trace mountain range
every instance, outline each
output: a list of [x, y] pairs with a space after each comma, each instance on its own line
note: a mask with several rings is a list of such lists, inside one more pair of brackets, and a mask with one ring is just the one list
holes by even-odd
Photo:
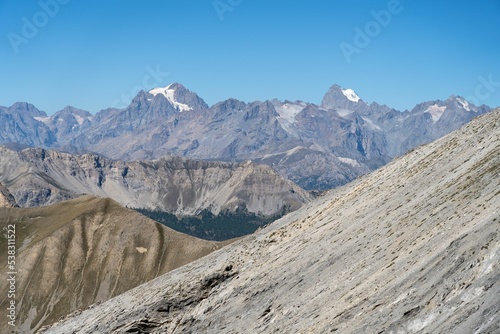
[[476, 116], [491, 111], [487, 106], [475, 106], [458, 96], [452, 96], [447, 99], [424, 102], [409, 111], [402, 112], [375, 102], [368, 104], [351, 89], [344, 89], [337, 85], [331, 87], [319, 105], [301, 101], [287, 101], [271, 100], [246, 103], [232, 98], [209, 106], [198, 95], [175, 82], [165, 87], [139, 92], [126, 109], [106, 109], [94, 114], [68, 106], [50, 116], [28, 103], [17, 103], [9, 107], [0, 107], [0, 143], [19, 149], [27, 146], [53, 149], [81, 154], [91, 152], [113, 159], [128, 161], [157, 159], [169, 155], [181, 156], [196, 159], [242, 162], [247, 160], [268, 165], [305, 189], [329, 189], [346, 183], [387, 163], [392, 159], [413, 148], [436, 139], [458, 128]]
[[[167, 212], [179, 215], [197, 215], [206, 210], [216, 215], [222, 212], [244, 211], [266, 217], [278, 215], [295, 210], [312, 199], [310, 194], [274, 171], [271, 167], [246, 161], [241, 163], [209, 161], [201, 161], [169, 156], [151, 161], [125, 161], [113, 160], [91, 153], [77, 155], [39, 148], [29, 148], [19, 151], [0, 146], [0, 182], [8, 189], [19, 206], [24, 207], [45, 206], [86, 194], [111, 198], [125, 206]], [[4, 192], [0, 185], [0, 193]]]
[[474, 119], [462, 128], [432, 143], [418, 147], [381, 168], [333, 190], [260, 230], [200, 259], [150, 281], [92, 308], [71, 316], [42, 330], [45, 334], [72, 333], [475, 333], [500, 333], [500, 192], [500, 109]]

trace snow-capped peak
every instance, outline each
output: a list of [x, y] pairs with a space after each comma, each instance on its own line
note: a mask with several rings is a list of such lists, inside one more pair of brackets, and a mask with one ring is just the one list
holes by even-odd
[[361, 99], [360, 98], [355, 92], [353, 89], [342, 89], [342, 92], [347, 98], [348, 99], [353, 102], [357, 102]]
[[167, 86], [162, 88], [155, 88], [150, 90], [149, 93], [155, 96], [159, 94], [161, 94], [167, 98], [167, 99], [174, 107], [179, 109], [179, 111], [187, 111], [192, 110], [192, 107], [191, 107], [186, 104], [181, 103], [175, 100], [175, 90], [170, 87], [174, 84], [171, 84]]
[[456, 97], [456, 99], [462, 106], [466, 111], [471, 111], [468, 101], [465, 100], [465, 99], [458, 97]]

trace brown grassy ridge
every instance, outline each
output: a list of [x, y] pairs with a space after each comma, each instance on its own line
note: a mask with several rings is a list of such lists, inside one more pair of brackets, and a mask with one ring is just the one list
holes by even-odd
[[[7, 249], [5, 231], [8, 224], [16, 224], [17, 272], [17, 288], [16, 295], [17, 309], [16, 332], [31, 332], [44, 325], [49, 324], [72, 312], [109, 299], [156, 277], [206, 255], [230, 242], [221, 243], [202, 240], [174, 231], [122, 206], [110, 199], [83, 196], [79, 198], [46, 207], [25, 209], [13, 208], [0, 208], [0, 227], [2, 231], [0, 239], [0, 249]], [[0, 284], [0, 308], [7, 308], [7, 282], [3, 279]], [[11, 329], [6, 325], [7, 317], [2, 317], [0, 324], [1, 331], [6, 332]], [[0, 264], [5, 269], [7, 257], [1, 256]]]

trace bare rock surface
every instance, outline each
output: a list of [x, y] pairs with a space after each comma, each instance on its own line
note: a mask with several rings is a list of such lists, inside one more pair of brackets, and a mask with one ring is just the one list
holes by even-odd
[[166, 157], [152, 161], [140, 161], [126, 162], [108, 159], [95, 154], [72, 155], [67, 153], [37, 148], [28, 148], [18, 152], [5, 147], [0, 147], [0, 181], [9, 188], [21, 207], [31, 207], [51, 204], [86, 194], [112, 198], [124, 206], [165, 211], [177, 214], [194, 215], [206, 209], [217, 215], [221, 211], [233, 211], [244, 206], [248, 211], [264, 216], [271, 216], [282, 212], [284, 208], [289, 211], [298, 209], [301, 205], [310, 201], [312, 196], [301, 188], [277, 173], [270, 167], [249, 162], [237, 163], [191, 160], [178, 157]]
[[395, 333], [500, 333], [500, 109], [477, 118], [460, 129], [433, 143], [419, 147], [384, 167], [345, 186], [334, 190], [261, 230], [201, 259], [149, 282], [93, 308], [55, 324], [43, 333]]
[[[0, 227], [2, 231], [0, 238], [0, 246], [3, 250], [7, 248], [4, 232], [8, 224], [15, 224], [17, 249], [16, 260], [16, 327], [7, 326], [8, 317], [2, 316], [0, 320], [0, 333], [31, 333], [43, 326], [54, 322], [66, 315], [107, 300], [147, 281], [208, 254], [226, 244], [202, 240], [179, 233], [155, 222], [131, 210], [125, 209], [111, 199], [102, 199], [89, 196], [84, 197], [41, 208], [0, 208]], [[7, 298], [8, 282], [3, 278], [0, 282], [0, 308], [5, 310], [10, 302]], [[7, 267], [7, 257], [1, 256], [0, 264], [3, 269]]]
[[17, 203], [16, 203], [14, 198], [7, 188], [5, 188], [0, 182], [0, 208], [3, 207], [17, 207]]

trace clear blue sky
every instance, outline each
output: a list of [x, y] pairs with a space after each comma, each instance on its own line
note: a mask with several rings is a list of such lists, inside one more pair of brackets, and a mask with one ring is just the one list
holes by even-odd
[[[113, 105], [120, 105], [141, 87], [164, 86], [172, 82], [179, 82], [198, 94], [210, 104], [232, 97], [245, 101], [262, 100], [277, 98], [319, 103], [330, 86], [336, 82], [346, 88], [353, 88], [367, 102], [377, 101], [401, 110], [412, 108], [417, 103], [428, 100], [445, 99], [452, 94], [475, 98], [482, 103], [492, 106], [500, 106], [500, 0], [444, 0], [401, 0], [396, 10], [390, 6], [392, 1], [328, 0], [175, 0], [144, 1], [58, 0], [66, 3], [43, 10], [41, 3], [51, 4], [55, 0], [27, 1], [0, 0], [0, 105], [9, 106], [16, 101], [27, 101], [50, 114], [68, 105], [95, 112]], [[390, 9], [391, 19], [377, 24], [372, 13]], [[369, 41], [355, 40], [357, 28], [370, 31]], [[358, 50], [346, 57], [340, 45], [349, 45]], [[157, 67], [169, 75], [149, 76], [147, 68], [153, 70]], [[32, 23], [38, 31], [34, 32], [28, 29]], [[494, 81], [486, 87], [483, 81]]]

